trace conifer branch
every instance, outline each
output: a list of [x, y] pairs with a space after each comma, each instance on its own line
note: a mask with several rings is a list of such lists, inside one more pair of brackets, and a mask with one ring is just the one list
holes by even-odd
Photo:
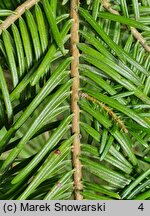
[[[132, 27], [130, 28], [131, 30], [131, 32], [135, 39], [138, 40], [143, 47], [147, 52], [150, 52], [150, 47], [147, 43], [147, 42], [143, 37], [138, 31], [136, 28]], [[113, 9], [111, 4], [110, 4], [108, 0], [102, 0], [102, 4], [105, 9], [111, 13], [116, 15], [120, 15], [118, 11]]]
[[41, 0], [28, 0], [26, 1], [15, 10], [13, 14], [7, 17], [0, 26], [0, 35], [4, 29], [5, 30], [10, 26], [19, 18], [25, 13], [25, 11], [29, 9]]
[[79, 19], [78, 10], [79, 0], [72, 0], [71, 3], [71, 16], [73, 20], [73, 22], [71, 32], [71, 52], [73, 59], [71, 65], [71, 76], [73, 79], [72, 91], [71, 100], [71, 108], [73, 115], [74, 113], [72, 124], [72, 132], [75, 136], [74, 135], [73, 150], [73, 165], [75, 169], [74, 176], [75, 200], [82, 200], [82, 197], [80, 193], [80, 190], [82, 190], [82, 185], [81, 180], [82, 176], [81, 163], [79, 159], [80, 153], [81, 152], [80, 147], [80, 135], [79, 118], [80, 118], [78, 102], [79, 97], [78, 93], [79, 93], [80, 82], [79, 75], [79, 69], [78, 71], [79, 65], [79, 51], [77, 47], [77, 45], [79, 42], [79, 36], [78, 32], [79, 26]]

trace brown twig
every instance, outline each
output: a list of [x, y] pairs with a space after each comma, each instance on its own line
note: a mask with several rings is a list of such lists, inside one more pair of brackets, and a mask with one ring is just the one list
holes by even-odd
[[0, 26], [0, 35], [4, 29], [5, 30], [20, 17], [21, 17], [22, 13], [23, 15], [25, 11], [29, 9], [41, 0], [27, 0], [14, 11], [14, 14], [11, 15], [6, 18]]
[[72, 124], [72, 133], [75, 135], [73, 145], [73, 165], [75, 169], [74, 176], [75, 200], [82, 200], [82, 194], [81, 196], [80, 192], [82, 189], [82, 185], [81, 181], [82, 175], [81, 163], [79, 159], [80, 153], [80, 136], [79, 117], [80, 117], [79, 110], [78, 101], [79, 97], [78, 92], [79, 94], [79, 89], [80, 83], [78, 65], [79, 67], [79, 51], [77, 47], [77, 45], [79, 41], [79, 36], [78, 32], [79, 26], [79, 19], [78, 10], [79, 0], [71, 0], [71, 16], [73, 20], [73, 22], [71, 30], [71, 51], [73, 58], [71, 65], [71, 76], [73, 79], [72, 91], [71, 100], [71, 108], [73, 115], [74, 113]]
[[[137, 29], [133, 27], [129, 28], [131, 29], [131, 32], [135, 39], [137, 39], [146, 51], [150, 52], [150, 47], [147, 43], [147, 42], [143, 37], [137, 30]], [[111, 13], [116, 15], [120, 15], [119, 12], [113, 9], [112, 10], [112, 5], [110, 4], [108, 0], [102, 0], [102, 4], [105, 9]]]
[[131, 27], [131, 31], [132, 35], [136, 38], [145, 49], [146, 51], [150, 52], [150, 47], [147, 43], [147, 42], [142, 36], [136, 29], [137, 28]]

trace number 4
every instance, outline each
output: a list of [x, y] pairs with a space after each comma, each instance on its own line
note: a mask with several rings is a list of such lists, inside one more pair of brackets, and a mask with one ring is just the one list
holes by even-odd
[[139, 210], [143, 211], [144, 209], [143, 203], [141, 203], [138, 208]]

